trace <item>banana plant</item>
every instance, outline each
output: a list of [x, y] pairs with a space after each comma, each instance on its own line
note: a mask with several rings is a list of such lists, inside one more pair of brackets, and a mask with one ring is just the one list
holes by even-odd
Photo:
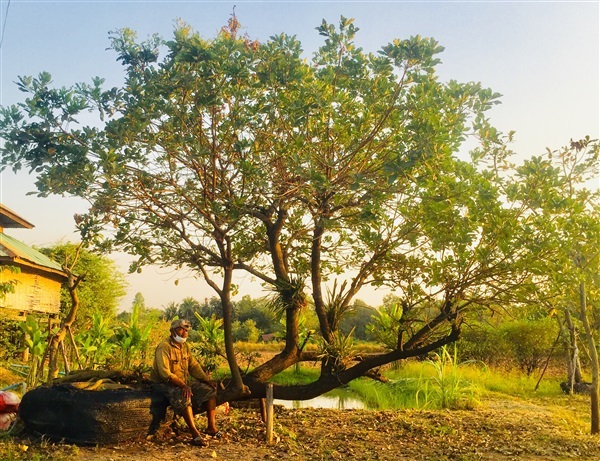
[[32, 316], [27, 316], [26, 321], [18, 324], [25, 334], [25, 348], [29, 353], [29, 369], [26, 382], [28, 388], [35, 386], [37, 379], [39, 367], [41, 366], [47, 344], [46, 340], [48, 333], [43, 331], [40, 327], [36, 319]]
[[122, 358], [122, 365], [123, 369], [130, 369], [137, 354], [143, 351], [147, 346], [148, 342], [148, 338], [152, 328], [152, 323], [143, 328], [140, 324], [139, 319], [140, 309], [139, 305], [134, 304], [132, 314], [128, 324], [124, 323], [115, 332], [117, 347], [121, 350]]
[[83, 356], [85, 357], [85, 366], [94, 369], [105, 359], [110, 356], [116, 345], [109, 340], [115, 335], [115, 331], [110, 326], [110, 321], [104, 317], [101, 313], [97, 312], [92, 315], [92, 325], [87, 331], [80, 333], [77, 337], [77, 341]]

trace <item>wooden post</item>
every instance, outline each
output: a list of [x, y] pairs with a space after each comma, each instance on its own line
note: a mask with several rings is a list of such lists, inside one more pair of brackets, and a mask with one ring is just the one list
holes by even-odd
[[266, 390], [266, 425], [267, 427], [266, 432], [267, 444], [273, 444], [273, 384], [268, 382]]

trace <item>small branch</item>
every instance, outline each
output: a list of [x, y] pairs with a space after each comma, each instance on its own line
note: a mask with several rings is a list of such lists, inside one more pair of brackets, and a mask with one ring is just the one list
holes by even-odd
[[379, 382], [386, 383], [390, 380], [381, 374], [379, 370], [369, 370], [364, 376], [372, 379]]

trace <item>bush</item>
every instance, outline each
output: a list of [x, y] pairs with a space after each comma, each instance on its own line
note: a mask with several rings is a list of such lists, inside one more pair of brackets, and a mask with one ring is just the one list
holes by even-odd
[[557, 335], [558, 327], [555, 321], [550, 318], [544, 318], [535, 320], [517, 320], [503, 324], [499, 330], [505, 341], [511, 345], [512, 358], [521, 370], [529, 376], [537, 369], [541, 367], [551, 351], [554, 342]]
[[502, 336], [499, 332], [498, 327], [484, 323], [477, 323], [468, 325], [464, 328], [462, 336], [457, 345], [461, 361], [473, 360], [474, 361], [480, 361], [490, 366], [498, 366], [508, 364], [511, 360], [511, 345], [504, 341]]
[[479, 360], [491, 366], [515, 366], [529, 375], [541, 367], [551, 350], [559, 328], [552, 318], [542, 318], [540, 319], [521, 319], [504, 322], [496, 326], [481, 323], [472, 325], [465, 329], [462, 337], [458, 344], [461, 360]]
[[233, 335], [234, 341], [240, 341], [249, 342], [253, 343], [258, 342], [261, 334], [260, 330], [256, 326], [256, 322], [252, 319], [248, 319], [242, 322], [238, 321], [234, 321], [232, 327], [233, 331]]
[[19, 322], [15, 320], [0, 319], [0, 361], [9, 361], [17, 358], [24, 348], [23, 339], [23, 332], [19, 326]]

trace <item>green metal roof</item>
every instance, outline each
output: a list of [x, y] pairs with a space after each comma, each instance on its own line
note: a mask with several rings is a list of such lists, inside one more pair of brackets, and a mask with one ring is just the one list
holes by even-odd
[[21, 260], [33, 265], [48, 269], [54, 272], [58, 272], [66, 276], [60, 264], [54, 261], [38, 251], [30, 247], [16, 239], [0, 232], [0, 259], [11, 259], [16, 262]]

